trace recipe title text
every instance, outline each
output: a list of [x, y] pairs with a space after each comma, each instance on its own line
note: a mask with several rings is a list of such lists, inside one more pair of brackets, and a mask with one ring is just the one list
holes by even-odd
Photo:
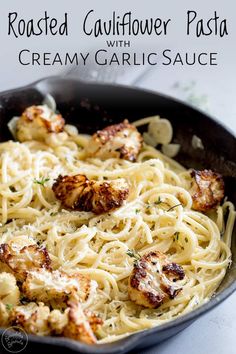
[[[98, 18], [95, 10], [91, 9], [85, 15], [80, 28], [84, 36], [92, 38], [104, 38], [104, 47], [98, 49], [94, 52], [45, 52], [33, 51], [29, 48], [22, 48], [18, 54], [18, 60], [21, 65], [85, 65], [93, 59], [94, 65], [159, 65], [199, 65], [203, 66], [212, 65], [218, 65], [218, 52], [196, 51], [192, 51], [178, 52], [168, 48], [161, 51], [144, 52], [136, 51], [131, 50], [132, 44], [132, 39], [146, 36], [151, 37], [165, 37], [170, 33], [175, 32], [175, 21], [170, 18], [153, 17], [145, 18], [136, 18], [134, 14], [130, 11], [122, 14], [113, 11], [109, 18]], [[68, 13], [64, 13], [60, 19], [50, 16], [46, 10], [41, 18], [36, 18], [25, 19], [16, 12], [10, 12], [8, 15], [8, 36], [15, 39], [43, 36], [49, 37], [62, 36], [68, 37], [71, 34], [70, 29], [70, 17]], [[184, 31], [183, 35], [194, 38], [203, 38], [216, 37], [220, 39], [229, 35], [228, 20], [220, 16], [217, 11], [213, 11], [210, 17], [202, 17], [196, 10], [189, 10], [182, 16], [185, 20], [184, 25]]]

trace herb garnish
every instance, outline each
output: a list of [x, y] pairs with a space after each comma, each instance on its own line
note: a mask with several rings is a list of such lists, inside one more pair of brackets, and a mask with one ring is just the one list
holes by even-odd
[[9, 312], [13, 307], [13, 305], [11, 304], [6, 304], [6, 308]]
[[156, 205], [158, 205], [162, 203], [162, 201], [159, 195], [157, 202], [156, 200], [154, 203]]
[[179, 240], [179, 236], [180, 232], [175, 232], [174, 235], [174, 241], [178, 241]]
[[140, 260], [141, 256], [133, 250], [128, 249], [126, 252], [126, 254], [130, 257], [135, 259], [134, 263], [135, 267], [137, 265], [139, 260]]
[[35, 179], [33, 181], [34, 183], [44, 186], [45, 183], [51, 179], [47, 177], [41, 177], [41, 179], [37, 179], [39, 180]]
[[27, 298], [23, 295], [20, 295], [20, 302], [22, 305], [26, 305], [28, 302]]
[[167, 210], [166, 211], [168, 212], [179, 206], [182, 206], [182, 203], [178, 203], [180, 204], [177, 204], [171, 207]]

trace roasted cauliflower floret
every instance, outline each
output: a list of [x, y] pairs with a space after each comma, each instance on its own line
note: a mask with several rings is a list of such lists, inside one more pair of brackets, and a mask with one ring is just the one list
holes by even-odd
[[37, 301], [41, 301], [47, 303], [53, 300], [64, 302], [66, 302], [71, 294], [76, 293], [81, 301], [85, 301], [87, 300], [94, 285], [94, 281], [92, 281], [86, 276], [79, 274], [68, 275], [65, 273], [58, 270], [53, 271], [49, 271], [45, 269], [39, 269], [28, 273], [24, 282], [22, 286], [22, 290], [24, 294], [28, 299]]
[[82, 310], [80, 302], [71, 300], [68, 304], [68, 308], [63, 312], [56, 310], [51, 311], [48, 318], [48, 323], [51, 330], [51, 334], [64, 336], [67, 337], [82, 341], [86, 343], [96, 343], [96, 338], [94, 334], [96, 333], [103, 322], [100, 317], [93, 313], [89, 311], [84, 311]]
[[18, 286], [17, 286], [15, 277], [12, 274], [4, 272], [0, 274], [0, 301], [4, 304], [8, 304], [12, 306], [18, 305], [20, 297], [20, 292]]
[[81, 341], [88, 344], [92, 344], [96, 343], [97, 340], [95, 335], [86, 316], [82, 309], [81, 304], [78, 302], [71, 301], [67, 304], [69, 305], [68, 318], [68, 322], [64, 329], [63, 334], [66, 337]]
[[92, 329], [95, 334], [99, 331], [98, 330], [103, 323], [103, 321], [100, 316], [88, 310], [85, 310], [84, 312], [89, 323]]
[[12, 309], [10, 313], [9, 320], [12, 326], [19, 326], [24, 329], [27, 333], [31, 334], [42, 335], [50, 335], [50, 329], [48, 323], [48, 318], [50, 313], [50, 309], [42, 303], [37, 304], [32, 302], [26, 305], [17, 306]]
[[169, 262], [166, 255], [158, 251], [155, 252], [150, 252], [142, 257], [134, 263], [134, 268], [130, 276], [129, 281], [128, 292], [131, 300], [137, 304], [149, 308], [157, 308], [166, 300], [175, 298], [182, 289], [180, 285], [176, 282], [183, 279], [185, 275], [182, 267], [178, 264]]
[[129, 190], [127, 182], [122, 178], [114, 180], [101, 182], [93, 180], [90, 180], [84, 175], [79, 174], [74, 176], [59, 176], [54, 184], [52, 188], [57, 199], [61, 201], [63, 207], [76, 210], [85, 211], [91, 211], [97, 214], [104, 213], [119, 207], [123, 204], [123, 202], [128, 196]]
[[17, 306], [8, 311], [6, 309], [4, 304], [0, 303], [0, 315], [1, 325], [21, 326], [28, 334], [45, 335], [55, 335], [63, 336], [81, 341], [90, 344], [96, 343], [96, 338], [94, 333], [102, 323], [102, 320], [96, 315], [92, 313], [86, 314], [83, 310], [80, 302], [76, 300], [69, 301], [67, 309], [63, 312], [59, 310], [54, 310], [50, 311], [49, 307], [40, 302], [39, 303], [31, 302], [25, 305]]
[[0, 261], [8, 266], [10, 271], [14, 274], [17, 280], [22, 281], [24, 280], [26, 276], [28, 271], [39, 269], [43, 268], [50, 269], [50, 265], [51, 261], [48, 253], [46, 248], [40, 247], [36, 245], [32, 245], [26, 246], [20, 249], [12, 247], [7, 244], [0, 244]]
[[56, 309], [51, 311], [48, 318], [48, 323], [52, 334], [58, 335], [62, 335], [64, 329], [68, 322], [68, 316], [69, 308], [67, 308], [63, 313], [60, 311]]
[[101, 159], [116, 158], [120, 158], [125, 159], [131, 161], [135, 161], [140, 150], [142, 146], [142, 137], [133, 124], [129, 124], [128, 120], [124, 120], [123, 122], [118, 124], [112, 125], [107, 127], [102, 130], [97, 131], [91, 138], [87, 146], [87, 155], [90, 157], [97, 157]]
[[31, 106], [25, 109], [25, 110], [19, 118], [16, 123], [16, 138], [21, 142], [32, 140], [44, 141], [46, 137], [47, 137], [49, 133], [59, 133], [63, 131], [64, 126], [65, 122], [61, 115], [54, 112], [48, 106], [44, 105], [39, 105], [37, 106]]
[[210, 170], [205, 170], [201, 171], [191, 170], [191, 186], [190, 193], [192, 197], [193, 203], [193, 209], [204, 212], [217, 207], [220, 203], [224, 197], [224, 183], [223, 179], [221, 175]]
[[0, 327], [4, 327], [9, 325], [9, 308], [10, 310], [8, 303], [7, 305], [2, 302], [0, 302]]

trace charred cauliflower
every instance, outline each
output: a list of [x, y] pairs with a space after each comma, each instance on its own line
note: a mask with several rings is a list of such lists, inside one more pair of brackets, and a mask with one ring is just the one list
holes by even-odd
[[20, 292], [18, 286], [17, 286], [15, 277], [11, 274], [4, 272], [0, 274], [0, 301], [4, 304], [9, 304], [12, 306], [18, 305], [20, 297]]
[[97, 157], [101, 159], [114, 158], [120, 158], [128, 160], [132, 162], [136, 160], [138, 154], [142, 146], [142, 138], [141, 134], [137, 131], [136, 127], [131, 124], [129, 124], [128, 120], [124, 120], [123, 122], [118, 124], [112, 125], [107, 127], [102, 130], [97, 131], [91, 138], [88, 144], [87, 149], [87, 153], [89, 157]]
[[41, 302], [37, 303], [33, 302], [27, 303], [29, 304], [14, 307], [9, 311], [6, 310], [5, 305], [0, 302], [0, 318], [2, 326], [8, 325], [15, 326], [19, 326], [25, 330], [28, 334], [43, 335], [52, 335], [63, 336], [81, 341], [88, 344], [96, 343], [97, 340], [95, 334], [94, 334], [102, 323], [101, 319], [94, 314], [87, 315], [83, 310], [79, 301], [72, 301], [68, 303], [68, 307], [63, 313], [59, 310], [54, 310], [50, 311], [50, 308]]
[[96, 314], [88, 310], [85, 310], [84, 312], [94, 333], [97, 333], [99, 328], [103, 323], [103, 320]]
[[45, 269], [37, 269], [39, 270], [30, 271], [27, 275], [25, 280], [22, 286], [22, 290], [24, 294], [28, 299], [37, 301], [41, 301], [47, 303], [53, 300], [64, 302], [66, 302], [71, 294], [75, 292], [78, 296], [80, 301], [86, 301], [89, 296], [93, 285], [91, 280], [87, 277], [83, 275], [79, 274], [68, 275], [58, 270], [53, 271], [49, 271]]
[[14, 307], [10, 312], [9, 321], [12, 326], [19, 326], [24, 329], [27, 333], [31, 334], [42, 335], [50, 335], [50, 329], [48, 325], [48, 318], [50, 313], [50, 309], [42, 303], [37, 304], [32, 302], [26, 305], [18, 306]]
[[121, 206], [123, 202], [128, 196], [129, 190], [128, 185], [124, 179], [122, 178], [110, 181], [100, 181], [90, 180], [84, 175], [79, 174], [74, 176], [59, 176], [54, 184], [52, 188], [55, 194], [56, 198], [60, 200], [63, 206], [63, 207], [76, 210], [85, 211], [91, 211], [97, 214], [104, 213]]
[[[37, 302], [30, 302], [23, 305], [19, 305], [19, 290], [16, 284], [16, 280], [12, 274], [4, 273], [0, 273], [0, 326], [19, 326], [25, 330], [28, 334], [43, 335], [52, 335], [63, 336], [81, 341], [90, 344], [96, 343], [97, 340], [95, 334], [102, 323], [100, 317], [88, 310], [82, 310], [82, 302], [86, 300], [90, 294], [92, 282], [85, 276], [78, 274], [71, 276], [58, 271], [49, 271], [45, 269], [38, 269], [28, 273], [22, 287], [23, 296], [29, 300], [33, 299]], [[50, 311], [50, 308], [43, 302], [47, 302], [53, 298], [56, 304], [60, 304], [60, 300], [65, 301], [66, 309], [63, 311], [56, 309]]]
[[88, 320], [85, 315], [79, 302], [75, 302], [71, 301], [69, 302], [68, 321], [64, 328], [63, 335], [66, 337], [77, 340], [81, 341], [88, 344], [92, 344], [96, 343], [97, 340]]
[[4, 304], [4, 303], [0, 301], [0, 326], [3, 327], [8, 326], [9, 324], [9, 310], [8, 311], [7, 307], [9, 308], [9, 304]]
[[46, 137], [47, 137], [49, 133], [59, 133], [63, 131], [64, 126], [65, 122], [61, 115], [53, 112], [48, 106], [44, 105], [39, 105], [37, 106], [31, 106], [25, 109], [25, 110], [19, 118], [16, 123], [16, 138], [21, 142], [32, 140], [44, 141]]
[[221, 202], [224, 197], [224, 183], [223, 179], [221, 175], [210, 170], [205, 170], [201, 171], [191, 170], [191, 186], [190, 193], [192, 197], [193, 203], [193, 209], [199, 211], [204, 212], [217, 207], [217, 205]]
[[43, 268], [50, 269], [50, 265], [51, 261], [46, 248], [40, 247], [36, 245], [32, 245], [26, 246], [20, 249], [14, 248], [7, 244], [0, 244], [0, 261], [8, 266], [10, 271], [14, 274], [17, 280], [22, 281], [26, 278], [27, 272], [35, 269], [36, 270]]
[[185, 275], [182, 267], [174, 263], [169, 262], [166, 255], [158, 251], [154, 252], [151, 252], [145, 255], [135, 262], [134, 267], [129, 279], [128, 292], [131, 300], [137, 304], [149, 308], [157, 308], [165, 301], [169, 299], [174, 299], [182, 289], [181, 286], [177, 284], [177, 281], [183, 279]]
[[52, 334], [57, 335], [62, 335], [63, 333], [63, 331], [68, 322], [68, 316], [69, 308], [67, 308], [63, 313], [59, 310], [56, 309], [51, 311], [48, 318], [48, 324]]

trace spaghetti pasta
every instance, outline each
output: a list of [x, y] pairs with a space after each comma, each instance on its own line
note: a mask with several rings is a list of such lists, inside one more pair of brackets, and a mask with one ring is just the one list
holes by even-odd
[[[78, 133], [72, 128], [65, 128], [65, 132], [50, 136], [45, 142], [33, 140], [21, 143], [11, 141], [0, 143], [0, 190], [1, 244], [21, 240], [45, 246], [52, 261], [52, 268], [71, 274], [78, 272], [89, 276], [98, 285], [92, 298], [83, 303], [83, 308], [98, 312], [104, 321], [100, 329], [98, 343], [113, 341], [129, 334], [165, 323], [192, 310], [210, 299], [224, 277], [231, 258], [231, 236], [236, 214], [233, 204], [227, 201], [209, 213], [205, 214], [192, 209], [192, 199], [186, 184], [186, 172], [185, 168], [150, 145], [144, 144], [136, 162], [132, 162], [117, 158], [109, 158], [104, 161], [98, 158], [86, 157], [85, 149], [90, 137]], [[183, 267], [186, 276], [180, 282], [182, 290], [176, 297], [164, 302], [158, 309], [148, 309], [131, 302], [127, 292], [128, 278], [133, 268], [133, 260], [126, 254], [129, 249], [136, 250], [141, 256], [151, 251], [157, 250], [166, 254], [172, 262], [176, 262]], [[129, 197], [121, 207], [101, 215], [96, 215], [90, 212], [64, 210], [56, 199], [52, 191], [53, 182], [60, 175], [74, 175], [81, 174], [98, 181], [114, 180], [123, 177], [129, 185]], [[153, 122], [151, 117], [133, 123], [137, 126]]]

